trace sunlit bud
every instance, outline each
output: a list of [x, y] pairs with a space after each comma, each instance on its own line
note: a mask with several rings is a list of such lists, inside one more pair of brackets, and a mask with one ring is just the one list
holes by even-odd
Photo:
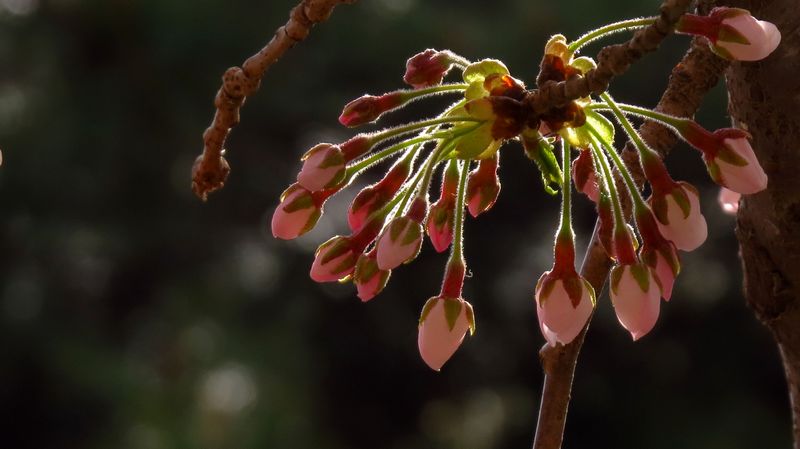
[[335, 236], [319, 246], [315, 254], [315, 258], [311, 267], [310, 276], [315, 282], [331, 282], [340, 280], [348, 276], [353, 272], [355, 265], [358, 256], [350, 237], [339, 236]]
[[383, 290], [387, 283], [391, 274], [390, 270], [382, 270], [377, 266], [376, 253], [374, 250], [366, 254], [360, 255], [355, 266], [353, 277], [353, 282], [357, 289], [357, 296], [364, 302], [369, 301]]
[[718, 201], [720, 206], [725, 213], [731, 215], [736, 215], [739, 209], [739, 201], [742, 195], [724, 187], [721, 187], [718, 196]]
[[714, 179], [721, 185], [741, 194], [750, 194], [759, 192], [765, 189], [768, 183], [768, 178], [758, 161], [748, 140], [744, 137], [723, 139], [724, 149], [720, 151], [713, 161], [706, 160], [707, 165]]
[[351, 230], [356, 231], [360, 229], [370, 215], [387, 204], [400, 188], [405, 181], [410, 171], [410, 166], [407, 161], [399, 160], [392, 168], [379, 182], [363, 189], [358, 193], [350, 205], [347, 216], [349, 225]]
[[711, 133], [690, 120], [683, 128], [679, 129], [682, 137], [690, 144], [702, 152], [709, 174], [714, 181], [729, 189], [742, 194], [750, 194], [759, 192], [767, 187], [768, 178], [758, 161], [748, 140], [749, 134], [743, 130], [732, 128], [721, 129]]
[[430, 368], [437, 371], [448, 361], [462, 343], [467, 330], [474, 334], [475, 324], [474, 315], [471, 305], [466, 301], [460, 298], [452, 298], [439, 296], [429, 299], [424, 306], [419, 320], [418, 339], [418, 345], [421, 357]]
[[756, 19], [745, 9], [722, 7], [713, 8], [708, 17], [687, 14], [679, 21], [676, 28], [677, 32], [704, 36], [709, 39], [712, 50], [720, 56], [727, 59], [746, 61], [757, 61], [767, 57], [776, 49], [780, 42], [781, 36], [780, 32], [773, 23]]
[[499, 194], [501, 187], [497, 172], [499, 164], [499, 153], [495, 152], [490, 158], [480, 160], [477, 168], [470, 173], [468, 181], [466, 197], [469, 211], [472, 216], [476, 217], [480, 214], [490, 209], [494, 204]]
[[630, 332], [635, 341], [648, 333], [654, 326], [659, 316], [661, 291], [658, 281], [652, 269], [646, 265], [639, 263], [628, 265], [618, 265], [612, 270], [610, 275], [611, 287], [610, 296], [618, 319], [624, 328]]
[[643, 241], [639, 254], [641, 261], [652, 268], [662, 287], [662, 296], [665, 300], [669, 301], [675, 279], [680, 271], [680, 261], [675, 244], [664, 237], [661, 233], [658, 221], [650, 208], [646, 208], [635, 211], [636, 223]]
[[701, 211], [698, 192], [691, 184], [684, 182], [673, 183], [673, 189], [669, 192], [655, 191], [649, 201], [656, 217], [659, 230], [665, 239], [673, 242], [678, 249], [685, 251], [692, 251], [701, 245], [707, 238], [707, 223]]
[[314, 227], [321, 215], [321, 207], [326, 197], [322, 195], [316, 195], [297, 184], [293, 184], [282, 194], [280, 203], [274, 211], [271, 222], [271, 230], [274, 237], [287, 240], [295, 238], [309, 231]]
[[581, 150], [579, 154], [575, 159], [572, 165], [572, 175], [576, 188], [579, 192], [583, 193], [593, 201], [597, 202], [599, 198], [599, 190], [598, 181], [593, 162], [590, 150]]
[[459, 175], [457, 165], [455, 161], [448, 162], [443, 178], [440, 197], [432, 206], [429, 212], [429, 216], [426, 224], [427, 232], [434, 247], [437, 252], [442, 252], [452, 243], [454, 228], [454, 213], [457, 187]]
[[356, 127], [377, 120], [382, 114], [391, 110], [403, 104], [407, 98], [402, 92], [392, 92], [379, 96], [366, 95], [352, 101], [345, 106], [339, 118], [339, 122], [343, 125], [349, 127]]
[[537, 313], [543, 335], [551, 346], [555, 346], [556, 342], [566, 345], [572, 341], [582, 330], [592, 313], [595, 301], [593, 289], [589, 283], [574, 272], [559, 275], [553, 270], [543, 274], [537, 283], [535, 295], [537, 306]]
[[407, 60], [406, 67], [406, 71], [403, 78], [406, 83], [416, 88], [422, 88], [441, 84], [444, 77], [452, 67], [453, 61], [453, 54], [448, 51], [438, 51], [434, 49], [428, 49], [413, 56]]
[[364, 155], [370, 151], [375, 143], [372, 137], [368, 134], [359, 134], [354, 136], [345, 142], [339, 145], [344, 157], [345, 161], [348, 162], [352, 161]]
[[342, 182], [345, 176], [345, 160], [341, 149], [336, 145], [326, 143], [322, 143], [315, 146], [303, 156], [304, 163], [297, 177], [298, 184], [313, 192], [333, 187]]
[[414, 259], [420, 251], [422, 240], [422, 226], [420, 222], [408, 216], [402, 216], [394, 219], [384, 230], [377, 243], [377, 261], [378, 267], [383, 270], [388, 270], [393, 269], [404, 263], [408, 262]]

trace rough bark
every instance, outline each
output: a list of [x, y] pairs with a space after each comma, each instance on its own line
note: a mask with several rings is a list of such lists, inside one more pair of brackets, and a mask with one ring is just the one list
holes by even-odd
[[741, 200], [737, 229], [744, 272], [744, 285], [747, 301], [760, 321], [770, 329], [780, 350], [789, 389], [793, 418], [794, 449], [800, 449], [800, 177], [797, 172], [800, 167], [800, 9], [797, 0], [759, 0], [735, 3], [750, 10], [755, 16], [775, 23], [782, 33], [782, 43], [770, 57], [758, 63], [733, 63], [726, 74], [730, 98], [729, 111], [735, 125], [752, 133], [752, 143], [758, 158], [769, 177], [767, 191], [745, 197]]

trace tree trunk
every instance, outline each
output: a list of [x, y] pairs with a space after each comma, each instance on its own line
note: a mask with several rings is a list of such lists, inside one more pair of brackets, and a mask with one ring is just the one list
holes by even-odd
[[738, 216], [737, 235], [741, 248], [745, 292], [748, 303], [760, 321], [768, 327], [779, 346], [789, 389], [793, 420], [794, 449], [800, 449], [800, 3], [796, 0], [752, 0], [745, 2], [730, 2], [731, 6], [739, 6], [749, 9], [756, 17], [775, 23], [782, 33], [782, 43], [770, 57], [760, 63], [734, 63], [729, 67], [726, 77], [730, 99], [729, 111], [735, 125], [750, 132], [754, 149], [769, 178], [767, 191], [742, 198]]

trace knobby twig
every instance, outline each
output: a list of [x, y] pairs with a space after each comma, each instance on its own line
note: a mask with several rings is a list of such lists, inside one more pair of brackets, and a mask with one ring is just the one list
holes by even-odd
[[207, 195], [223, 186], [231, 169], [225, 159], [223, 146], [231, 128], [239, 122], [240, 109], [247, 97], [256, 92], [267, 69], [273, 64], [290, 48], [307, 37], [313, 25], [327, 20], [337, 4], [352, 4], [358, 0], [303, 0], [291, 10], [289, 19], [285, 25], [277, 29], [273, 37], [264, 48], [244, 62], [241, 67], [232, 67], [226, 70], [222, 78], [223, 83], [216, 95], [214, 103], [216, 111], [211, 124], [203, 134], [204, 148], [202, 155], [197, 158], [192, 169], [192, 191], [203, 200], [207, 200]]
[[[559, 449], [561, 445], [576, 363], [588, 327], [588, 323], [581, 334], [569, 345], [553, 347], [546, 345], [539, 351], [545, 377], [536, 434], [534, 440], [534, 449]], [[673, 68], [667, 87], [655, 109], [674, 116], [691, 117], [697, 110], [703, 97], [718, 81], [728, 63], [712, 53], [704, 39], [696, 37], [682, 60]], [[598, 240], [597, 225], [581, 267], [581, 273], [591, 284], [597, 293], [601, 291], [610, 270], [611, 264]], [[639, 129], [644, 141], [665, 157], [678, 140], [671, 130], [655, 122], [647, 121]], [[629, 143], [622, 152], [623, 159], [639, 185], [643, 184], [644, 178], [635, 148]]]

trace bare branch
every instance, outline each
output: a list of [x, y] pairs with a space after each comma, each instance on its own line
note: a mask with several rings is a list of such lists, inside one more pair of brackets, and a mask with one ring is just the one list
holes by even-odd
[[216, 111], [211, 124], [203, 134], [204, 148], [202, 155], [197, 158], [192, 169], [192, 189], [197, 196], [206, 201], [207, 194], [222, 187], [231, 169], [224, 157], [224, 144], [231, 128], [239, 122], [240, 109], [247, 97], [256, 92], [267, 69], [273, 64], [290, 48], [307, 37], [313, 25], [327, 20], [332, 12], [333, 8], [339, 4], [352, 4], [358, 0], [304, 0], [291, 10], [288, 22], [276, 30], [275, 34], [268, 44], [257, 53], [246, 60], [241, 67], [232, 67], [226, 70], [222, 78], [223, 83], [216, 95], [214, 103]]
[[[544, 385], [533, 449], [559, 449], [561, 445], [576, 363], [589, 324], [569, 345], [553, 347], [546, 345], [539, 351], [545, 375]], [[681, 62], [674, 67], [668, 85], [657, 106], [657, 110], [680, 116], [693, 116], [703, 97], [717, 82], [728, 64], [710, 51], [705, 40], [696, 38]], [[581, 268], [581, 273], [592, 285], [597, 293], [602, 291], [611, 265], [598, 240], [597, 224]], [[645, 122], [639, 130], [645, 142], [665, 156], [678, 139], [668, 129], [654, 122]], [[643, 184], [644, 178], [635, 148], [626, 146], [623, 156], [627, 166], [639, 184]]]

